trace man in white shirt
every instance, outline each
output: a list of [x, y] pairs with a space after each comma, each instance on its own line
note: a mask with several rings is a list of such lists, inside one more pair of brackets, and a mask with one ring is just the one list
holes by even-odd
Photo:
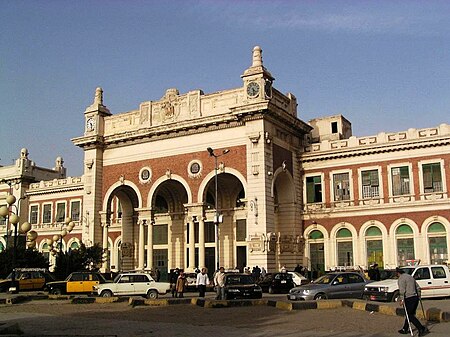
[[225, 299], [225, 288], [224, 290], [225, 282], [225, 276], [224, 267], [220, 267], [218, 272], [215, 275], [214, 279], [214, 283], [216, 287], [216, 300], [221, 300]]
[[206, 268], [202, 268], [201, 272], [197, 274], [196, 285], [199, 291], [199, 297], [205, 297], [206, 289], [206, 288], [209, 284], [209, 279], [207, 273]]

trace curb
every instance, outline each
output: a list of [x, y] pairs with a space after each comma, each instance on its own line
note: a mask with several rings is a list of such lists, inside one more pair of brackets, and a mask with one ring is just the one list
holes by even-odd
[[[124, 302], [128, 301], [130, 306], [166, 306], [182, 304], [189, 304], [207, 308], [243, 307], [264, 305], [287, 311], [298, 310], [314, 310], [335, 309], [341, 307], [349, 307], [356, 310], [375, 312], [387, 315], [396, 316], [405, 316], [405, 310], [401, 307], [395, 307], [391, 305], [381, 304], [359, 300], [326, 300], [293, 302], [279, 301], [267, 299], [241, 300], [216, 300], [201, 298], [180, 298], [158, 299], [149, 299], [130, 297], [111, 297], [107, 298], [99, 297], [76, 297], [68, 295], [38, 295], [36, 296], [17, 296], [0, 299], [0, 304], [9, 304], [11, 305], [33, 300], [40, 300], [44, 299], [55, 300], [69, 300], [74, 304], [85, 304], [96, 303], [100, 304]], [[450, 322], [450, 313], [433, 307], [426, 310], [424, 314], [418, 307], [417, 316], [419, 318], [434, 322]], [[0, 325], [0, 335], [1, 331], [2, 325]]]

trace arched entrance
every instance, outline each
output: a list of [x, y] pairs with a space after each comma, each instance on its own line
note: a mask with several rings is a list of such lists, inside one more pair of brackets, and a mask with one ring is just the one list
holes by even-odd
[[154, 270], [158, 269], [160, 273], [160, 279], [164, 281], [168, 281], [168, 274], [171, 268], [179, 268], [186, 269], [187, 265], [188, 257], [184, 255], [184, 249], [189, 228], [189, 223], [185, 228], [186, 218], [186, 213], [185, 206], [188, 202], [188, 194], [183, 184], [176, 180], [170, 179], [164, 181], [158, 185], [151, 197], [151, 222], [146, 228], [148, 238], [145, 253], [147, 257], [147, 268]]
[[[234, 175], [229, 173], [219, 173], [217, 176], [217, 192], [215, 182], [215, 175], [211, 176], [203, 192], [202, 198], [205, 216], [204, 229], [205, 265], [210, 273], [214, 271], [217, 263], [227, 269], [233, 269], [237, 267], [241, 269], [248, 264], [247, 239], [248, 235], [245, 205], [246, 196], [244, 187], [240, 179]], [[219, 215], [217, 226], [215, 222], [216, 210]], [[219, 261], [216, 260], [216, 246], [219, 253], [218, 256]], [[216, 245], [217, 237], [219, 238], [218, 246]]]
[[102, 220], [103, 225], [110, 225], [114, 230], [114, 227], [119, 227], [121, 231], [122, 242], [121, 249], [121, 256], [116, 267], [119, 270], [132, 270], [137, 268], [138, 252], [138, 246], [139, 232], [137, 224], [137, 216], [135, 211], [139, 206], [139, 198], [135, 191], [132, 187], [125, 185], [120, 185], [113, 190], [108, 197], [106, 209], [106, 219]]

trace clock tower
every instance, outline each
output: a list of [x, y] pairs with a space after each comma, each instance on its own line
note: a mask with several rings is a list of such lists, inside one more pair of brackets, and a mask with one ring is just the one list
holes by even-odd
[[103, 105], [103, 91], [101, 87], [97, 87], [95, 93], [94, 102], [90, 106], [86, 108], [84, 115], [85, 115], [85, 136], [92, 135], [103, 135], [104, 130], [103, 125], [103, 117], [112, 115], [107, 107]]
[[272, 97], [272, 84], [274, 79], [268, 70], [263, 66], [262, 55], [262, 50], [258, 45], [253, 48], [252, 64], [249, 68], [244, 71], [244, 75], [240, 75], [244, 82], [245, 91], [245, 95], [248, 101], [258, 100], [270, 100]]

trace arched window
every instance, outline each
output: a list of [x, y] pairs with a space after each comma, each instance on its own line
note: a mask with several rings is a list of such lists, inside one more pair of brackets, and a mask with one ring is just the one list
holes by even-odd
[[365, 233], [366, 248], [367, 258], [367, 267], [374, 264], [374, 263], [378, 264], [380, 268], [383, 268], [383, 253], [382, 234], [381, 230], [375, 226], [370, 226]]
[[415, 259], [413, 230], [409, 225], [405, 224], [401, 224], [401, 225], [397, 227], [396, 232], [397, 256], [397, 265], [402, 266], [407, 265], [407, 260], [413, 260]]
[[79, 249], [79, 243], [77, 241], [73, 241], [75, 242], [72, 242], [70, 246], [70, 250], [75, 250]]
[[349, 229], [345, 228], [341, 228], [336, 234], [337, 248], [337, 262], [339, 267], [346, 267], [353, 266], [353, 251], [352, 234]]
[[447, 235], [444, 225], [438, 222], [433, 222], [428, 228], [427, 232], [428, 240], [430, 255], [430, 264], [442, 264], [448, 260]]
[[311, 277], [316, 278], [325, 271], [324, 250], [324, 236], [322, 232], [318, 230], [312, 230], [308, 236], [310, 257], [310, 263], [309, 267], [312, 273]]

